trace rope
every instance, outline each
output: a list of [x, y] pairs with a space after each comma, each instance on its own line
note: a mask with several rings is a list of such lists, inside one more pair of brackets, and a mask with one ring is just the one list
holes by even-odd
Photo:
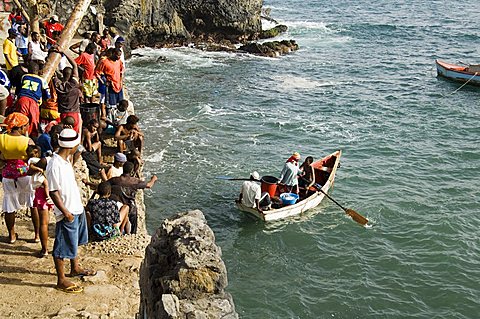
[[465, 83], [454, 91], [446, 95], [444, 95], [444, 97], [455, 94], [457, 92], [470, 82], [474, 77], [478, 75], [478, 72], [475, 72]]
[[[165, 105], [161, 105], [165, 108], [180, 118], [188, 122], [190, 122], [194, 119], [193, 118], [189, 118], [191, 119], [185, 117], [180, 114], [169, 108]], [[196, 123], [196, 125], [197, 125], [206, 129], [206, 130], [210, 130], [211, 129], [199, 123]]]

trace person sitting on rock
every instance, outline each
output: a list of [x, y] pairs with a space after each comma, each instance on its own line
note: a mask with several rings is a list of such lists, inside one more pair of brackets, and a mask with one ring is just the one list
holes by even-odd
[[119, 151], [127, 154], [127, 158], [135, 164], [135, 172], [138, 174], [142, 160], [141, 160], [143, 148], [144, 139], [144, 135], [138, 126], [139, 118], [135, 115], [129, 115], [125, 125], [120, 125], [117, 130], [115, 134]]
[[[125, 210], [121, 211], [116, 200], [110, 198], [111, 192], [111, 185], [107, 182], [103, 182], [98, 185], [96, 192], [89, 201], [85, 209], [87, 213], [87, 221], [89, 221], [90, 229], [93, 236], [94, 240], [99, 241], [109, 239], [119, 235], [123, 232], [125, 225], [128, 221], [127, 215], [128, 211]], [[93, 199], [96, 194], [100, 195], [98, 199]]]
[[107, 181], [111, 178], [121, 176], [123, 173], [123, 166], [127, 159], [126, 155], [122, 153], [119, 152], [114, 155], [114, 161], [112, 166], [110, 166], [107, 170], [103, 170], [99, 173], [103, 181]]
[[116, 130], [120, 125], [124, 125], [127, 124], [128, 112], [127, 110], [129, 106], [129, 101], [124, 99], [120, 101], [116, 109], [112, 109], [112, 110], [106, 120], [106, 123], [111, 126]]
[[100, 136], [97, 130], [98, 130], [99, 126], [99, 122], [95, 119], [91, 119], [83, 130], [82, 139], [82, 144], [85, 148], [87, 152], [92, 152], [90, 153], [96, 152], [98, 160], [101, 165], [103, 163], [102, 158], [102, 150]]

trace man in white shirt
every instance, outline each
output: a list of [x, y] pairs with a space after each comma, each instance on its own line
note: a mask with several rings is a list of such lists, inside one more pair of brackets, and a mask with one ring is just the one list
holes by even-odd
[[64, 259], [70, 259], [71, 265], [71, 271], [70, 276], [87, 276], [96, 275], [95, 271], [80, 268], [78, 257], [78, 246], [88, 243], [88, 234], [86, 218], [80, 194], [75, 178], [75, 174], [72, 166], [71, 159], [76, 151], [80, 141], [80, 136], [74, 129], [63, 129], [60, 134], [58, 141], [60, 148], [58, 152], [54, 153], [46, 168], [46, 174], [50, 189], [49, 193], [55, 205], [54, 210], [56, 221], [55, 240], [53, 250], [54, 261], [57, 274], [57, 284], [56, 289], [69, 293], [79, 293], [83, 291], [83, 288], [68, 280], [65, 275], [64, 266]]
[[262, 209], [260, 208], [261, 190], [261, 186], [257, 183], [260, 177], [258, 172], [255, 171], [250, 174], [250, 180], [244, 182], [242, 186], [240, 194], [238, 200], [241, 204], [247, 207], [253, 208], [257, 208], [258, 212], [262, 212]]

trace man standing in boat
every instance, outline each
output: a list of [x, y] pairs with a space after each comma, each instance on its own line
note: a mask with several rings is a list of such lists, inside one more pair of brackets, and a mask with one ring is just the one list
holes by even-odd
[[281, 172], [279, 179], [279, 184], [284, 187], [286, 192], [291, 192], [297, 194], [299, 193], [298, 182], [298, 177], [301, 173], [298, 163], [301, 158], [300, 154], [296, 151], [286, 162]]
[[256, 208], [261, 214], [262, 210], [260, 206], [261, 192], [261, 186], [256, 182], [260, 179], [259, 172], [253, 171], [250, 175], [250, 180], [243, 182], [241, 190], [238, 200], [238, 202], [247, 207]]

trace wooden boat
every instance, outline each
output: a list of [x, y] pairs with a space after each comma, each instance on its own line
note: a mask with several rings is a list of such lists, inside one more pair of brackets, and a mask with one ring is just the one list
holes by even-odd
[[476, 85], [480, 85], [480, 65], [475, 65], [461, 66], [448, 63], [441, 61], [437, 59], [436, 62], [437, 72], [438, 76], [441, 76], [455, 81], [462, 82], [468, 82], [468, 84]]
[[[278, 208], [274, 208], [260, 212], [255, 208], [246, 207], [240, 203], [236, 203], [238, 209], [251, 214], [265, 221], [273, 221], [282, 219], [300, 214], [319, 205], [326, 195], [318, 191], [305, 198], [299, 200], [296, 204], [285, 206]], [[340, 162], [341, 151], [339, 150], [311, 164], [315, 170], [315, 182], [323, 185], [322, 189], [326, 194], [333, 185], [336, 172]], [[276, 196], [280, 195], [277, 188]]]

